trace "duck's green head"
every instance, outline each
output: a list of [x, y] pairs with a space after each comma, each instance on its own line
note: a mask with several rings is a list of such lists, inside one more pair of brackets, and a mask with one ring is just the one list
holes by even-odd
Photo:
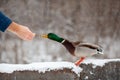
[[44, 34], [40, 36], [43, 38], [47, 38], [61, 43], [65, 40], [64, 39], [60, 37], [53, 33], [47, 33], [49, 34]]

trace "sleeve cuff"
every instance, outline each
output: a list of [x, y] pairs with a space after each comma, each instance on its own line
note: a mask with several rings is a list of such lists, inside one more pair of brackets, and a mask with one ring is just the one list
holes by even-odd
[[0, 13], [0, 30], [3, 32], [7, 29], [12, 22], [12, 20], [6, 16], [1, 12]]

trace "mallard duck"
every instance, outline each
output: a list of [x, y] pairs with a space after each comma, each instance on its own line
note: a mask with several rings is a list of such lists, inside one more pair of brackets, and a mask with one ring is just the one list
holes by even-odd
[[41, 35], [41, 37], [50, 39], [58, 42], [62, 44], [63, 46], [64, 44], [64, 47], [68, 50], [70, 54], [79, 58], [81, 58], [79, 60], [74, 63], [76, 64], [74, 65], [79, 66], [83, 60], [87, 57], [97, 54], [103, 54], [103, 51], [101, 47], [97, 45], [89, 43], [79, 42], [81, 41], [74, 42], [70, 42], [70, 41], [56, 35], [57, 34], [51, 33], [47, 33], [49, 34], [45, 34]]

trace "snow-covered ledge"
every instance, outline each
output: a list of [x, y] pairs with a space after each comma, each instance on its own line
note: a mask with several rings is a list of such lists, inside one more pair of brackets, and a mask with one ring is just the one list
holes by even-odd
[[0, 64], [0, 80], [119, 80], [120, 78], [120, 59], [105, 59], [101, 60], [97, 59], [87, 59], [78, 67], [73, 64], [75, 63], [67, 62], [43, 62], [39, 63], [23, 64], [3, 64], [5, 63]]
[[82, 71], [80, 74], [80, 79], [78, 80], [120, 80], [120, 59], [100, 59], [102, 60], [98, 59], [87, 59], [89, 60], [85, 60], [80, 66], [83, 70]]
[[0, 80], [79, 80], [79, 77], [78, 77], [80, 73], [82, 70], [81, 68], [75, 65], [73, 64], [75, 63], [67, 62], [40, 62], [42, 63], [38, 63], [24, 64], [0, 64]]

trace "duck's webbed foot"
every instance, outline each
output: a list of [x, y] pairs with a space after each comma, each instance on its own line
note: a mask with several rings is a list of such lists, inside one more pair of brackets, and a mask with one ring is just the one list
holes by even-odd
[[85, 59], [85, 57], [81, 57], [78, 61], [75, 62], [75, 65], [78, 66], [82, 63], [81, 62]]

